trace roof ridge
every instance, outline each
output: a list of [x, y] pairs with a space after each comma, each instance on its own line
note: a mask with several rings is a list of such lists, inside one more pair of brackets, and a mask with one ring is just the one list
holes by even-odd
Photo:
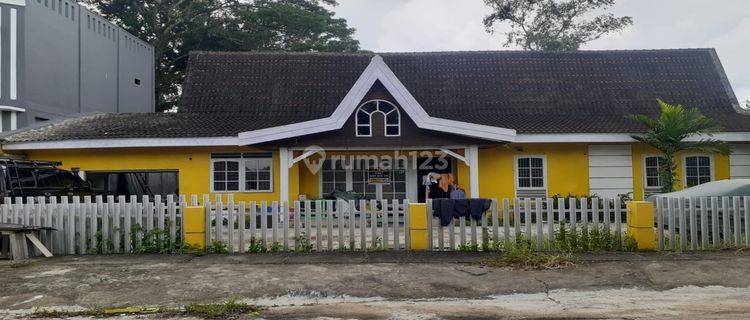
[[436, 51], [391, 51], [375, 52], [371, 51], [349, 52], [303, 52], [281, 51], [222, 51], [200, 50], [191, 51], [191, 54], [202, 55], [265, 55], [330, 56], [361, 56], [392, 55], [438, 55], [461, 54], [511, 54], [515, 53], [538, 54], [575, 54], [598, 53], [621, 53], [644, 52], [681, 52], [692, 51], [703, 52], [716, 50], [714, 48], [708, 47], [686, 47], [684, 48], [649, 48], [627, 49], [602, 49], [567, 51], [538, 51], [516, 50], [458, 50]]

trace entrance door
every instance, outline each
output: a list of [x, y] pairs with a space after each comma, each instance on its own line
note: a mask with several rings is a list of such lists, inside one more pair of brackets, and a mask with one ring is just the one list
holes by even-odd
[[423, 184], [423, 177], [430, 173], [437, 173], [441, 174], [448, 173], [453, 173], [455, 174], [453, 158], [446, 157], [440, 158], [432, 157], [430, 158], [418, 158], [417, 163], [417, 188], [418, 202], [423, 203], [426, 201], [426, 188]]

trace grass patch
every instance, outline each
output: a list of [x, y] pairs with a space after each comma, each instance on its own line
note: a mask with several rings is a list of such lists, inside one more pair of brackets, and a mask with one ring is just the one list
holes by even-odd
[[194, 303], [181, 308], [143, 307], [125, 307], [71, 311], [67, 311], [38, 308], [28, 317], [33, 318], [56, 318], [89, 317], [101, 318], [118, 317], [124, 315], [130, 315], [134, 316], [141, 315], [176, 316], [190, 316], [208, 319], [233, 319], [245, 315], [256, 316], [261, 309], [259, 307], [240, 302], [239, 303], [235, 298], [223, 303], [205, 304]]
[[498, 255], [497, 257], [485, 259], [479, 262], [480, 265], [491, 267], [504, 267], [517, 268], [527, 270], [547, 270], [562, 269], [574, 265], [572, 254], [568, 253], [546, 252], [537, 252], [529, 250], [512, 250]]
[[574, 265], [573, 259], [571, 255], [566, 253], [550, 253], [535, 252], [525, 255], [518, 255], [504, 254], [497, 258], [489, 259], [480, 262], [481, 265], [492, 267], [506, 267], [517, 268], [527, 270], [538, 270], [561, 269]]
[[198, 304], [196, 303], [185, 306], [184, 314], [194, 316], [213, 319], [221, 318], [222, 319], [233, 318], [241, 315], [256, 314], [261, 310], [256, 306], [250, 305], [245, 303], [239, 302], [234, 299], [228, 301], [223, 303], [209, 304]]

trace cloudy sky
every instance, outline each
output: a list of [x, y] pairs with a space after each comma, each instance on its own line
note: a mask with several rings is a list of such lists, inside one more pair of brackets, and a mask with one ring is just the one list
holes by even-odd
[[[610, 35], [586, 45], [584, 49], [631, 49], [715, 47], [740, 102], [750, 98], [750, 25], [750, 0], [619, 0], [613, 11], [615, 14], [632, 16], [635, 24], [622, 33]], [[357, 29], [356, 35], [364, 49], [380, 52], [405, 51], [489, 50], [505, 50], [501, 28], [494, 34], [486, 33], [481, 21], [488, 12], [483, 0], [339, 0], [340, 5], [334, 9], [338, 16], [348, 19], [349, 25]]]

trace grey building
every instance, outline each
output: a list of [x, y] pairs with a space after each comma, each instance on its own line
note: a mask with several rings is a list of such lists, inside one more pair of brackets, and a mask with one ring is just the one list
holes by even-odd
[[0, 109], [2, 113], [0, 131], [7, 131], [56, 118], [95, 112], [154, 112], [155, 106], [154, 86], [155, 72], [153, 47], [130, 34], [119, 27], [71, 0], [0, 0]]

